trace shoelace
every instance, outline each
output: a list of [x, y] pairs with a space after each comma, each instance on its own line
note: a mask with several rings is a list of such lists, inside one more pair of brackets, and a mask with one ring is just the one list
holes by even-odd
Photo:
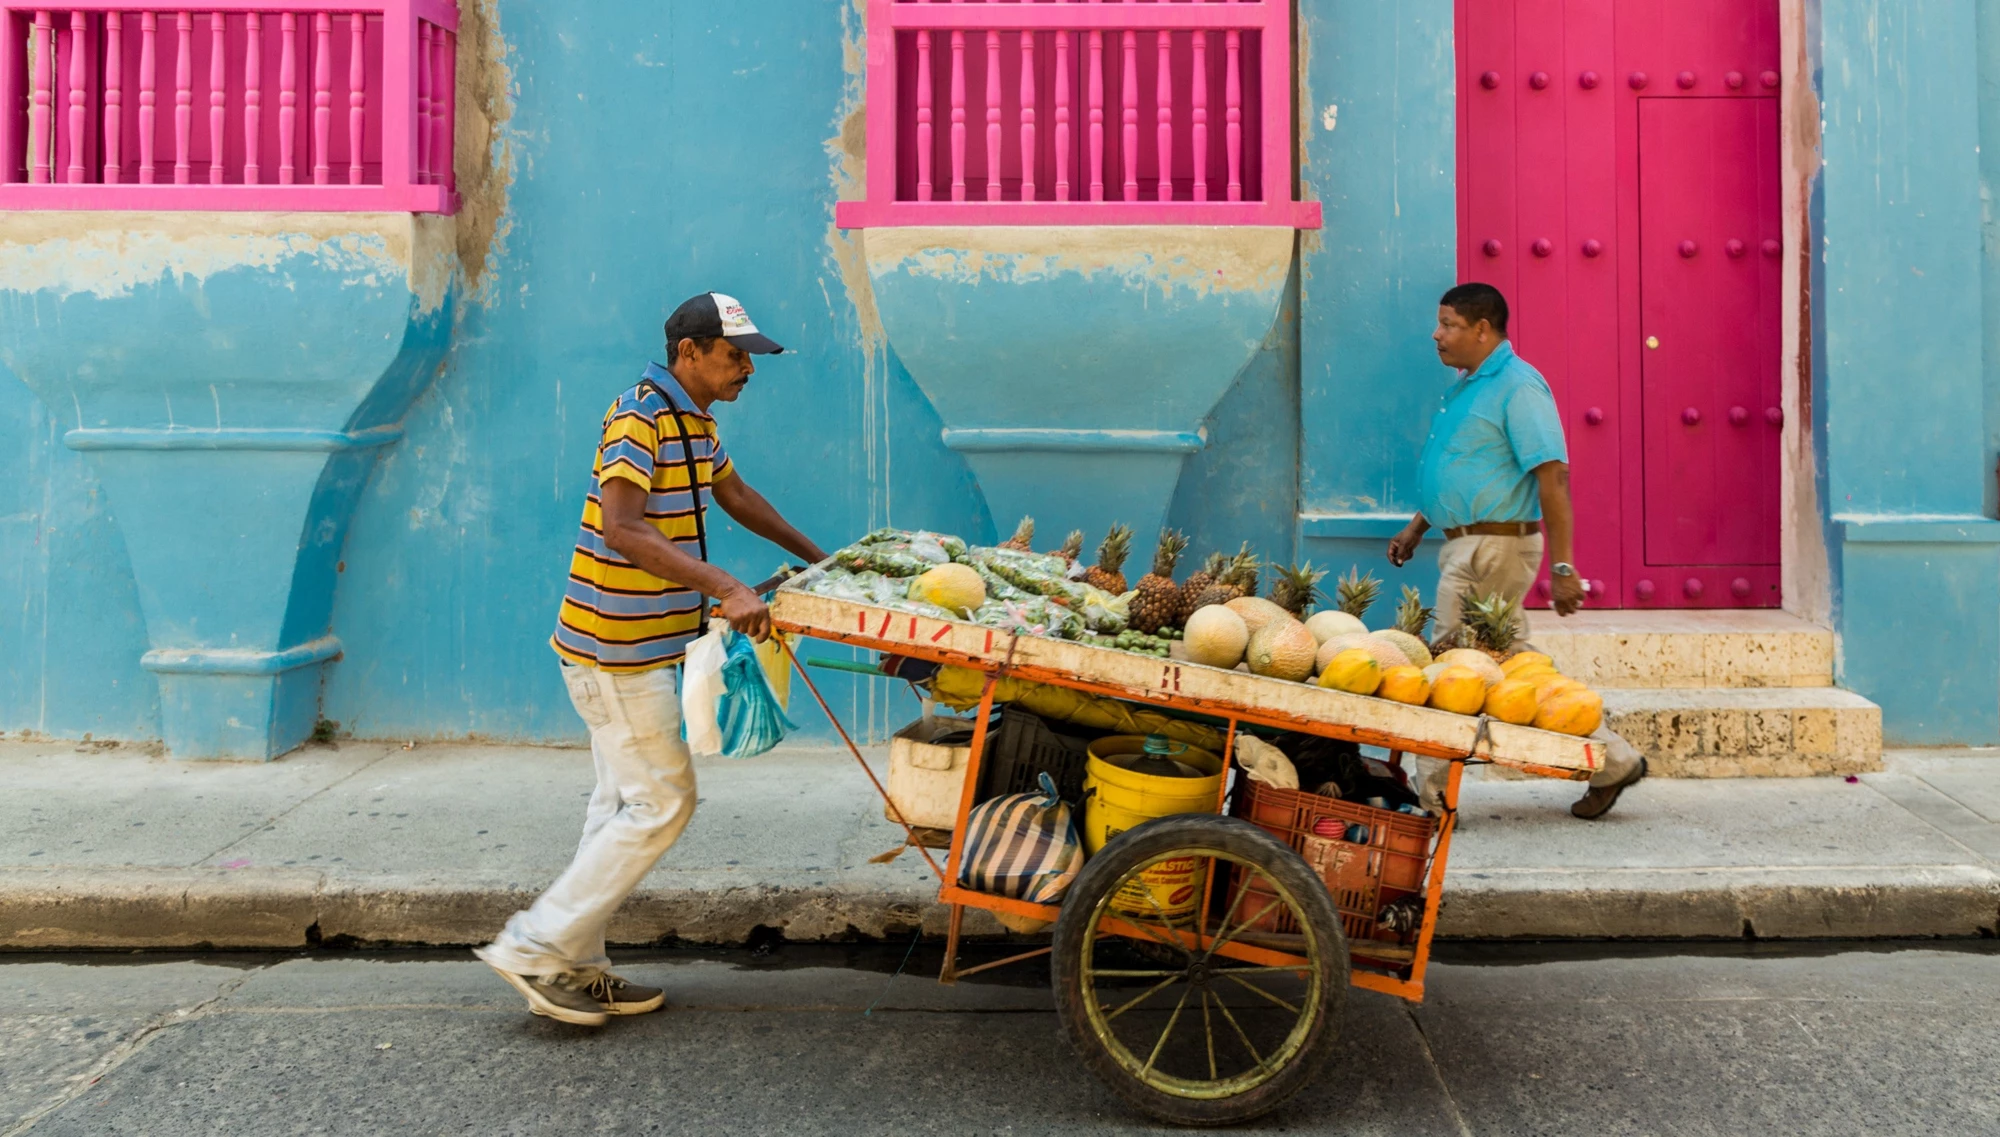
[[589, 981], [583, 988], [585, 993], [602, 1003], [612, 1002], [617, 991], [625, 985], [624, 981], [608, 973], [604, 973]]

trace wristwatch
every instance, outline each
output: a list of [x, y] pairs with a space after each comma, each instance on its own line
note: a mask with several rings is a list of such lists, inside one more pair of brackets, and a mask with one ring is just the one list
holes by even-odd
[[1577, 575], [1574, 565], [1564, 562], [1557, 562], [1551, 566], [1550, 572], [1553, 577], [1573, 577]]

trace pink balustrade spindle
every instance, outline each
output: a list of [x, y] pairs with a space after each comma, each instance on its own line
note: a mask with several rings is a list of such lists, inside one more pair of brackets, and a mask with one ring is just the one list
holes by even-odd
[[192, 12], [182, 11], [176, 14], [176, 56], [174, 125], [175, 151], [174, 181], [177, 186], [190, 184], [192, 170], [190, 157], [191, 143], [193, 93], [192, 89], [193, 29]]
[[1173, 89], [1171, 62], [1172, 33], [1163, 29], [1155, 33], [1157, 53], [1156, 84], [1156, 138], [1158, 181], [1156, 199], [1165, 202], [1173, 200], [1172, 159], [1174, 130], [1172, 111]]
[[454, 182], [452, 159], [452, 138], [455, 103], [455, 37], [443, 27], [434, 28], [433, 43], [433, 102], [431, 155], [433, 183], [450, 187]]
[[331, 183], [331, 169], [329, 158], [332, 95], [331, 88], [331, 18], [329, 13], [320, 12], [315, 15], [313, 59], [313, 184], [326, 185]]
[[916, 139], [917, 143], [917, 200], [925, 202], [933, 200], [932, 168], [933, 164], [933, 82], [931, 58], [933, 33], [927, 29], [916, 32], [918, 58]]
[[1121, 95], [1121, 138], [1120, 157], [1123, 176], [1123, 199], [1129, 202], [1138, 200], [1138, 153], [1139, 131], [1137, 54], [1137, 32], [1128, 29], [1123, 32], [1123, 51]]
[[959, 203], [966, 199], [965, 171], [966, 125], [966, 84], [964, 68], [964, 31], [953, 30], [951, 40], [951, 130], [952, 200]]
[[1088, 140], [1090, 184], [1089, 201], [1098, 202], [1104, 201], [1104, 88], [1102, 31], [1092, 29], [1089, 33]]
[[122, 45], [123, 17], [121, 12], [113, 11], [106, 14], [104, 118], [102, 164], [103, 182], [116, 185], [121, 179], [122, 105]]
[[348, 184], [360, 186], [363, 181], [363, 149], [367, 101], [366, 86], [365, 34], [366, 22], [364, 13], [356, 12], [349, 15], [349, 87], [348, 146], [349, 151]]
[[295, 13], [287, 12], [281, 15], [281, 49], [279, 79], [279, 184], [291, 186], [296, 180], [295, 147], [297, 88], [297, 25]]
[[70, 69], [66, 100], [68, 105], [69, 159], [66, 172], [68, 183], [81, 184], [85, 177], [84, 148], [88, 75], [88, 18], [82, 11], [72, 11], [70, 18]]
[[261, 105], [262, 97], [262, 49], [263, 33], [262, 14], [250, 11], [246, 16], [244, 143], [245, 161], [243, 182], [246, 186], [259, 184], [261, 179], [259, 152], [262, 133]]
[[998, 31], [987, 31], [985, 35], [987, 50], [986, 89], [986, 138], [987, 172], [986, 200], [996, 202], [1002, 200], [1001, 183], [1001, 147], [1002, 139], [1000, 43], [1001, 35]]
[[223, 12], [211, 12], [210, 19], [209, 138], [211, 149], [209, 180], [210, 185], [223, 185], [225, 169], [224, 142], [226, 127], [226, 62], [227, 58], [226, 25]]
[[1036, 144], [1036, 114], [1035, 31], [1025, 29], [1020, 35], [1021, 70], [1020, 75], [1020, 119], [1019, 132], [1021, 181], [1019, 199], [1024, 202], [1035, 201], [1037, 194], [1035, 171], [1038, 160]]
[[1228, 170], [1227, 199], [1232, 202], [1241, 201], [1242, 130], [1240, 52], [1240, 32], [1230, 28], [1225, 34], [1227, 55], [1226, 80], [1226, 143]]
[[138, 115], [139, 133], [139, 181], [143, 184], [155, 183], [157, 175], [155, 159], [157, 104], [157, 14], [147, 10], [141, 14], [141, 49], [139, 74], [140, 102]]
[[1055, 38], [1055, 102], [1056, 118], [1055, 141], [1055, 188], [1057, 202], [1069, 202], [1072, 195], [1070, 175], [1071, 121], [1071, 95], [1069, 69], [1069, 55], [1070, 35], [1069, 31], [1057, 31]]
[[428, 182], [431, 108], [431, 63], [430, 42], [431, 26], [426, 22], [419, 22], [418, 31], [415, 141], [417, 148], [417, 162], [413, 180], [421, 183]]
[[36, 184], [48, 184], [52, 179], [53, 139], [51, 104], [53, 76], [55, 66], [54, 33], [51, 12], [37, 10], [34, 20], [34, 52], [31, 81], [32, 93], [30, 124], [31, 159], [30, 180]]
[[1205, 30], [1196, 30], [1192, 35], [1192, 143], [1193, 199], [1197, 202], [1206, 202], [1208, 198], [1206, 171], [1208, 159], [1208, 106], [1207, 47], [1210, 34]]

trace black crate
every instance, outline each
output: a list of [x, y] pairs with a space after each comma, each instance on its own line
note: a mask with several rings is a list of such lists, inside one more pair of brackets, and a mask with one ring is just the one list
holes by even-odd
[[983, 801], [1002, 795], [1037, 791], [1039, 772], [1049, 772], [1062, 799], [1074, 805], [1081, 803], [1088, 747], [1094, 738], [1068, 731], [1026, 710], [1009, 705], [1002, 707], [997, 728], [990, 732], [981, 764], [977, 800]]

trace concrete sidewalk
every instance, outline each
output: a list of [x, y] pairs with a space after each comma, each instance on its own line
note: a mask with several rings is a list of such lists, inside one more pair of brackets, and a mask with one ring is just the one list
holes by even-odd
[[[272, 764], [184, 763], [83, 743], [0, 743], [0, 948], [293, 947], [316, 943], [470, 944], [483, 941], [557, 874], [574, 848], [590, 786], [590, 756], [584, 750], [349, 742], [308, 748]], [[1601, 823], [1576, 822], [1565, 812], [1580, 786], [1474, 775], [1462, 799], [1464, 825], [1453, 849], [1441, 933], [1453, 937], [1832, 937], [1992, 935], [2000, 918], [2000, 752], [1892, 752], [1883, 774], [1827, 779], [1648, 780]], [[786, 748], [755, 760], [703, 762], [699, 811], [683, 839], [633, 897], [612, 930], [616, 942], [745, 942], [759, 926], [799, 940], [944, 929], [931, 874], [913, 848], [886, 865], [869, 860], [901, 843], [867, 781], [844, 751]], [[983, 912], [970, 914], [968, 931], [997, 932]]]

